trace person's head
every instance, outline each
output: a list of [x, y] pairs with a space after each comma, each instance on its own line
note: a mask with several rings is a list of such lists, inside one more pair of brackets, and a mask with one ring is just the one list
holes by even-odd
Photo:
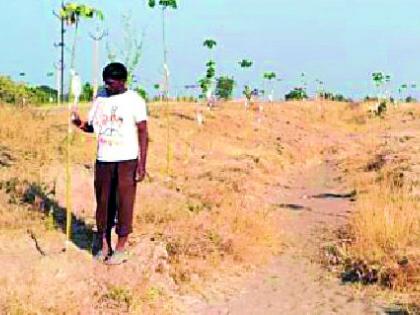
[[104, 81], [106, 90], [110, 95], [119, 94], [126, 90], [126, 83], [128, 75], [127, 68], [121, 63], [114, 62], [107, 65], [103, 70], [102, 76]]

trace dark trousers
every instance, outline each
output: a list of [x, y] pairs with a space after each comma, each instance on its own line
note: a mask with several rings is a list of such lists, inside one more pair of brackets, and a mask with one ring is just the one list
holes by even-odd
[[115, 223], [116, 218], [116, 232], [119, 236], [124, 237], [132, 233], [133, 212], [136, 190], [136, 185], [135, 176], [137, 164], [137, 160], [128, 160], [130, 161], [112, 162], [104, 162], [96, 161], [95, 168], [95, 177], [94, 182], [97, 205], [96, 214], [96, 222], [99, 235], [105, 235], [106, 232], [111, 230]]

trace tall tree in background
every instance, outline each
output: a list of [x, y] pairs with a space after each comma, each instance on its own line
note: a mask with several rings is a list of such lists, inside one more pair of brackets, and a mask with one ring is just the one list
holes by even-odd
[[135, 71], [139, 63], [141, 58], [143, 45], [143, 41], [145, 36], [145, 32], [143, 30], [141, 37], [138, 39], [136, 29], [132, 25], [131, 16], [127, 15], [123, 15], [122, 19], [123, 27], [123, 43], [118, 43], [117, 46], [121, 48], [116, 52], [108, 42], [106, 46], [109, 61], [112, 62], [119, 60], [126, 65], [128, 73], [127, 83], [129, 87], [134, 88], [134, 77]]

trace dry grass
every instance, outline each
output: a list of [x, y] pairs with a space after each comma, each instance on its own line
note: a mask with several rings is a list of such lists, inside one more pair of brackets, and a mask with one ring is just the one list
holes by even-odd
[[370, 188], [367, 193], [361, 195], [357, 201], [356, 210], [352, 223], [352, 232], [355, 236], [355, 240], [353, 248], [357, 254], [372, 261], [377, 261], [382, 262], [390, 260], [398, 261], [398, 259], [409, 256], [420, 257], [420, 223], [419, 200], [412, 196], [409, 190], [404, 187], [395, 187], [395, 183], [385, 180]]
[[420, 204], [419, 184], [420, 172], [419, 167], [419, 123], [420, 113], [418, 107], [411, 105], [405, 105], [401, 108], [390, 109], [384, 119], [371, 119], [370, 132], [363, 140], [364, 151], [343, 164], [350, 180], [353, 182], [358, 192], [354, 213], [350, 218], [348, 235], [352, 241], [344, 245], [341, 249], [347, 271], [346, 276], [357, 270], [358, 276], [351, 279], [369, 283], [377, 282], [398, 292], [408, 293], [402, 297], [407, 302], [419, 301], [420, 293]]
[[[151, 105], [149, 172], [147, 182], [141, 186], [136, 207], [135, 230], [132, 246], [142, 245], [152, 238], [153, 242], [149, 247], [163, 245], [168, 255], [168, 270], [152, 272], [167, 272], [178, 288], [202, 290], [200, 283], [204, 283], [208, 277], [225, 270], [264, 263], [280, 249], [280, 238], [277, 226], [263, 201], [265, 188], [285, 163], [273, 144], [264, 149], [263, 145], [270, 130], [265, 130], [260, 140], [249, 135], [256, 134], [252, 112], [245, 112], [235, 107], [206, 113], [206, 125], [199, 129], [194, 120], [194, 104], [172, 104], [170, 114], [171, 157], [169, 177], [166, 171], [166, 118], [158, 105]], [[74, 262], [63, 263], [66, 259], [61, 252], [64, 236], [61, 231], [63, 224], [63, 215], [55, 208], [63, 205], [64, 174], [62, 170], [65, 156], [66, 128], [66, 112], [58, 110], [43, 111], [32, 109], [17, 110], [0, 106], [0, 119], [9, 123], [0, 125], [1, 150], [0, 189], [1, 238], [11, 244], [3, 249], [2, 256], [22, 246], [10, 263], [16, 260], [18, 270], [0, 274], [0, 280], [9, 289], [15, 281], [25, 283], [20, 277], [32, 277], [31, 284], [20, 285], [16, 290], [6, 290], [0, 296], [0, 303], [6, 313], [77, 313], [91, 307], [111, 313], [165, 312], [161, 307], [156, 307], [163, 298], [167, 303], [170, 299], [166, 289], [158, 287], [154, 289], [148, 281], [146, 271], [152, 262], [144, 261], [141, 271], [127, 272], [127, 279], [118, 284], [108, 275], [92, 287], [88, 287], [95, 270], [80, 274], [76, 262], [90, 263], [80, 251], [73, 252]], [[79, 188], [91, 186], [91, 167], [96, 143], [91, 136], [76, 132], [71, 135], [73, 170], [73, 197], [75, 219], [89, 226], [93, 220], [92, 201], [93, 197], [90, 192]], [[89, 246], [90, 236], [74, 222], [73, 239], [85, 238], [84, 245]], [[49, 271], [60, 265], [63, 269], [60, 282], [51, 277]], [[43, 283], [56, 293], [33, 290], [39, 283]], [[36, 236], [39, 246], [46, 256], [40, 255], [28, 230]], [[235, 115], [239, 116], [228, 132], [224, 126]], [[32, 266], [27, 266], [22, 254], [33, 259]], [[256, 193], [251, 199], [243, 196], [253, 188]], [[83, 295], [90, 298], [80, 304]], [[90, 171], [86, 175], [86, 166]]]
[[[98, 268], [92, 265], [87, 249], [76, 248], [68, 254], [60, 254], [64, 238], [62, 231], [62, 214], [47, 215], [52, 206], [59, 208], [63, 203], [64, 177], [63, 166], [66, 135], [66, 111], [0, 108], [0, 120], [8, 123], [0, 124], [0, 183], [0, 239], [7, 245], [0, 250], [7, 272], [0, 272], [0, 284], [7, 289], [0, 293], [1, 312], [15, 314], [47, 314], [83, 312], [92, 307], [110, 314], [139, 313], [174, 313], [179, 312], [170, 300], [175, 291], [195, 290], [204, 291], [212, 276], [264, 263], [281, 250], [282, 228], [271, 205], [275, 200], [276, 184], [287, 183], [289, 172], [306, 164], [333, 158], [341, 163], [350, 177], [360, 172], [378, 152], [379, 140], [373, 137], [358, 141], [352, 137], [396, 126], [394, 121], [382, 121], [368, 117], [363, 107], [347, 104], [305, 102], [265, 105], [263, 116], [252, 110], [246, 111], [238, 103], [225, 103], [212, 112], [205, 111], [205, 125], [199, 128], [195, 123], [195, 104], [169, 104], [170, 153], [166, 155], [167, 123], [164, 108], [157, 103], [150, 106], [151, 119], [149, 124], [151, 139], [148, 166], [149, 177], [139, 188], [135, 212], [135, 230], [130, 247], [139, 255], [126, 267], [123, 278], [116, 277], [115, 271]], [[402, 194], [407, 189], [389, 191], [386, 185], [377, 185], [376, 176], [357, 177], [359, 191], [369, 191], [359, 197], [352, 231], [359, 242], [353, 244], [352, 254], [356, 256], [363, 254], [366, 259], [385, 259], [392, 252], [395, 256], [412, 255], [416, 245], [415, 233], [404, 233], [403, 222], [414, 231], [419, 226], [413, 223], [418, 200]], [[94, 221], [92, 182], [92, 166], [96, 144], [93, 137], [76, 132], [71, 136], [73, 168], [73, 212], [78, 222], [73, 225], [75, 244], [80, 237], [87, 246], [91, 240], [88, 231]], [[27, 231], [29, 226], [47, 256], [40, 255]], [[380, 222], [391, 220], [394, 214], [395, 223], [382, 230]], [[163, 251], [166, 258], [160, 261], [156, 250]], [[50, 288], [44, 292], [35, 290], [39, 286]], [[80, 273], [80, 264], [87, 266], [86, 272]], [[411, 214], [402, 221], [402, 212]], [[374, 215], [376, 224], [368, 224]], [[167, 156], [170, 162], [167, 175]], [[404, 114], [408, 120], [412, 114]], [[14, 283], [26, 283], [15, 287]]]

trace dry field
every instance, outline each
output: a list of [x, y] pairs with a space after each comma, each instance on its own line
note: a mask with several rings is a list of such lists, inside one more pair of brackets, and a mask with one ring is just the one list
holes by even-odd
[[[139, 186], [135, 214], [135, 232], [130, 242], [131, 260], [123, 266], [109, 267], [93, 262], [90, 255], [94, 224], [94, 210], [92, 174], [95, 146], [92, 136], [75, 132], [71, 135], [73, 219], [72, 242], [65, 253], [64, 167], [66, 136], [66, 113], [60, 110], [15, 109], [0, 105], [0, 286], [0, 313], [11, 314], [217, 314], [228, 308], [235, 309], [235, 305], [225, 305], [219, 300], [233, 299], [252, 276], [281, 257], [296, 256], [298, 262], [308, 259], [318, 265], [318, 249], [323, 248], [322, 259], [330, 268], [357, 283], [375, 283], [371, 299], [380, 292], [393, 292], [385, 298], [413, 304], [419, 291], [420, 259], [419, 154], [420, 110], [417, 103], [389, 110], [384, 119], [370, 115], [363, 104], [312, 102], [265, 104], [262, 114], [253, 109], [245, 111], [239, 103], [222, 103], [213, 111], [204, 110], [205, 124], [199, 127], [195, 121], [196, 104], [170, 104], [168, 112], [159, 104], [150, 104], [150, 139], [147, 180]], [[343, 200], [350, 209], [338, 219], [334, 215], [343, 204], [318, 204], [323, 197]], [[328, 218], [322, 221], [316, 211], [300, 211], [317, 207], [328, 209]], [[304, 242], [311, 250], [300, 258], [296, 245]], [[298, 204], [287, 200], [288, 193], [303, 200]], [[346, 314], [350, 307], [339, 299], [343, 306], [336, 313]], [[238, 296], [238, 308], [247, 309], [248, 305]], [[285, 263], [280, 272], [294, 273]], [[272, 291], [268, 298], [278, 299], [278, 292]], [[294, 299], [301, 303], [304, 291]], [[308, 195], [309, 187], [320, 194]]]

